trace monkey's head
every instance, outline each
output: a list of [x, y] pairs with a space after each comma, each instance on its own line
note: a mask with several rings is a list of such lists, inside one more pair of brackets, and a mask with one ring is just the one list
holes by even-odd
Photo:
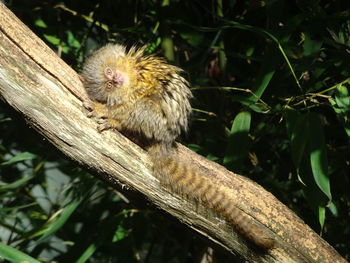
[[118, 104], [122, 101], [122, 96], [126, 96], [132, 92], [133, 87], [136, 87], [137, 75], [135, 61], [128, 56], [123, 46], [117, 45], [107, 45], [94, 53], [86, 60], [81, 74], [83, 78], [84, 85], [88, 94], [91, 99], [102, 103], [106, 103], [111, 106]]
[[112, 53], [111, 56], [106, 58], [101, 64], [100, 67], [99, 72], [101, 75], [99, 79], [106, 92], [112, 93], [115, 91], [122, 89], [132, 89], [134, 85], [135, 87], [137, 74], [136, 69], [135, 63], [126, 56], [115, 56], [114, 57]]

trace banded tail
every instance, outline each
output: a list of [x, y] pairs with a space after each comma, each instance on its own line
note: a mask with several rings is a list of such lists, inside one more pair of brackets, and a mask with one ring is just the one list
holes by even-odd
[[268, 250], [274, 246], [274, 240], [258, 226], [252, 222], [252, 219], [237, 207], [234, 202], [230, 188], [224, 185], [220, 185], [205, 177], [200, 175], [199, 172], [194, 170], [191, 166], [179, 161], [174, 155], [169, 155], [163, 158], [162, 155], [155, 156], [154, 169], [162, 184], [171, 189], [176, 193], [180, 195], [184, 195], [201, 203], [205, 206], [213, 210], [224, 218], [234, 226], [236, 230], [253, 243], [262, 248]]

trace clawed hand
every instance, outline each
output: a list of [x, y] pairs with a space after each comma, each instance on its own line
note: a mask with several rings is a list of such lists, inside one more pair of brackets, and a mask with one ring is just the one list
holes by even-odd
[[106, 115], [102, 115], [97, 111], [95, 110], [95, 106], [93, 102], [91, 101], [84, 101], [83, 103], [83, 107], [88, 111], [86, 115], [87, 115], [88, 118], [91, 118], [95, 120], [98, 125], [97, 128], [98, 131], [101, 132], [105, 130], [111, 129], [112, 127], [110, 124]]

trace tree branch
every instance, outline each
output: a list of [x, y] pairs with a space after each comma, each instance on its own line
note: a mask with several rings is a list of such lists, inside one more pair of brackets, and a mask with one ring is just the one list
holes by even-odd
[[237, 253], [250, 262], [346, 262], [327, 242], [322, 239], [291, 211], [263, 188], [246, 178], [235, 174], [179, 145], [179, 155], [181, 159], [188, 160], [206, 176], [214, 178], [218, 182], [230, 186], [240, 209], [249, 216], [257, 224], [266, 229], [276, 241], [276, 246], [265, 253], [257, 251], [228, 224], [204, 207], [182, 197], [172, 194], [170, 190], [160, 186], [158, 180], [151, 174], [149, 158], [143, 150], [118, 133], [109, 131], [98, 133], [94, 122], [86, 117], [82, 108], [82, 101], [87, 98], [77, 73], [68, 66], [9, 11], [1, 2], [0, 4], [0, 96], [18, 111], [22, 113], [30, 124], [66, 155], [78, 162], [97, 171], [96, 176], [112, 186], [119, 184], [139, 191], [160, 208], [168, 212], [189, 226], [230, 251]]

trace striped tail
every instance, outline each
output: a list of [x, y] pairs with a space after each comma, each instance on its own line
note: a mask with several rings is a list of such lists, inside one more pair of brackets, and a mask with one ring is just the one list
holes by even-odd
[[213, 210], [224, 218], [234, 226], [236, 230], [256, 245], [267, 250], [274, 246], [274, 240], [257, 225], [253, 222], [251, 218], [236, 206], [232, 196], [232, 192], [229, 187], [218, 184], [206, 177], [202, 176], [189, 165], [178, 160], [175, 155], [169, 155], [165, 157], [158, 155], [154, 159], [154, 170], [162, 184], [171, 189], [176, 193], [180, 195], [184, 195], [201, 203], [205, 206]]

